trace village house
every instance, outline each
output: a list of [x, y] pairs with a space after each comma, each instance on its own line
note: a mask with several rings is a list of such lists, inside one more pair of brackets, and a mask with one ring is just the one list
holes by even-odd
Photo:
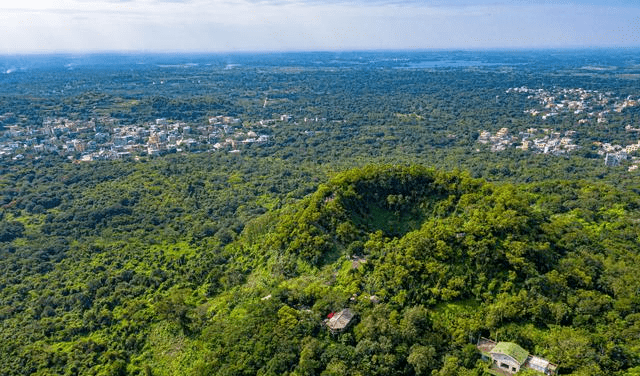
[[326, 324], [328, 328], [332, 334], [337, 334], [345, 330], [351, 323], [354, 317], [354, 313], [348, 308], [346, 308], [336, 313], [331, 312], [328, 316], [328, 320], [326, 320]]
[[476, 346], [481, 353], [483, 360], [491, 361], [488, 372], [495, 375], [504, 375], [509, 376], [518, 373], [521, 369], [526, 368], [531, 369], [546, 375], [556, 375], [557, 365], [552, 363], [545, 359], [531, 355], [524, 349], [515, 343], [511, 342], [497, 342], [481, 337]]

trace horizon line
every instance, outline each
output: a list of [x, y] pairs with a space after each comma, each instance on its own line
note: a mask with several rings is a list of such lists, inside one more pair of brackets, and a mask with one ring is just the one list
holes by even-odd
[[34, 50], [28, 51], [0, 52], [0, 56], [27, 56], [50, 55], [72, 55], [76, 54], [87, 55], [101, 55], [105, 54], [122, 55], [138, 55], [147, 54], [170, 55], [177, 55], [182, 54], [186, 55], [221, 54], [254, 54], [295, 53], [333, 53], [356, 52], [374, 52], [378, 53], [387, 52], [442, 52], [446, 51], [453, 52], [463, 51], [472, 52], [494, 52], [561, 51], [596, 50], [636, 50], [640, 49], [640, 45], [634, 46], [577, 46], [544, 46], [528, 47], [524, 46], [510, 47], [436, 47], [396, 49], [388, 48], [363, 48], [341, 49], [299, 49], [231, 50], [146, 50], [142, 49], [102, 50], [60, 50], [40, 51]]

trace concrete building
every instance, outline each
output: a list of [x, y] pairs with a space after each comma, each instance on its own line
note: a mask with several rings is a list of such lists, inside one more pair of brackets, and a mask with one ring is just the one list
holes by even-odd
[[492, 361], [488, 369], [488, 373], [495, 375], [503, 375], [508, 376], [516, 374], [525, 368], [531, 369], [546, 375], [555, 375], [558, 367], [557, 365], [552, 363], [547, 360], [530, 354], [524, 349], [517, 344], [512, 342], [497, 342], [481, 337], [476, 346], [481, 353], [483, 360]]

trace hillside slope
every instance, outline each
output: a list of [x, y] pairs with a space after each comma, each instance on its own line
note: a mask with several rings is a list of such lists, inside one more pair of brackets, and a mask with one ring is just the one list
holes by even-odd
[[[212, 171], [209, 159], [193, 159], [189, 166], [158, 160], [126, 174], [110, 166], [92, 171], [79, 165], [47, 170], [14, 180], [23, 185], [4, 185], [5, 204], [0, 224], [1, 310], [0, 368], [7, 374], [282, 375], [481, 375], [484, 367], [473, 344], [480, 336], [516, 342], [529, 351], [559, 364], [560, 374], [589, 375], [634, 375], [640, 373], [640, 253], [640, 197], [608, 185], [578, 181], [550, 181], [525, 185], [487, 183], [462, 172], [444, 172], [417, 166], [371, 166], [339, 173], [319, 187], [304, 168], [288, 178], [293, 166], [280, 164], [270, 172], [239, 159]], [[328, 331], [327, 317], [348, 308], [354, 318], [344, 330]], [[302, 190], [290, 195], [286, 179]]]
[[[229, 251], [248, 274], [244, 282], [205, 303], [209, 316], [199, 334], [189, 336], [190, 347], [179, 357], [154, 359], [197, 374], [343, 375], [480, 374], [484, 366], [472, 344], [480, 335], [517, 342], [530, 351], [558, 363], [562, 374], [633, 374], [639, 370], [640, 329], [638, 261], [638, 197], [622, 195], [611, 187], [553, 182], [531, 186], [491, 185], [459, 173], [445, 173], [419, 167], [383, 166], [352, 170], [337, 176], [305, 200], [254, 221]], [[328, 314], [348, 308], [355, 313], [354, 324], [339, 334], [331, 334], [323, 323]], [[198, 359], [198, 367], [191, 368], [191, 360]]]

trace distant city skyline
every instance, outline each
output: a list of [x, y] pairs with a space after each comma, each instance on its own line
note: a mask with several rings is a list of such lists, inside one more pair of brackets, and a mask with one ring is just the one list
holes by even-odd
[[584, 1], [516, 0], [512, 1], [488, 0], [411, 0], [407, 1], [321, 0], [67, 0], [59, 1], [24, 0], [0, 4], [0, 54], [66, 52], [142, 51], [147, 52], [230, 52], [416, 49], [451, 49], [640, 47], [640, 2], [634, 0]]

